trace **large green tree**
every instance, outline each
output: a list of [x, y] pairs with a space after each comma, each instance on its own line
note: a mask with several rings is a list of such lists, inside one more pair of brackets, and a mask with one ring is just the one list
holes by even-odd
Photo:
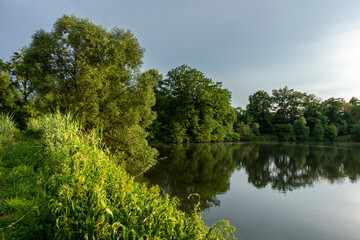
[[301, 93], [288, 88], [289, 87], [285, 87], [277, 90], [275, 88], [272, 92], [272, 96], [273, 108], [276, 113], [275, 114], [274, 119], [275, 123], [279, 124], [292, 123], [297, 119], [303, 114], [303, 109], [302, 105], [304, 94]]
[[250, 118], [249, 121], [258, 123], [260, 127], [260, 132], [263, 133], [268, 133], [272, 132], [272, 128], [273, 128], [271, 121], [272, 121], [271, 109], [272, 103], [272, 99], [268, 94], [267, 92], [263, 91], [257, 91], [257, 92], [249, 96], [249, 103], [246, 108], [248, 114]]
[[171, 142], [199, 142], [222, 141], [226, 135], [232, 131], [232, 127], [236, 117], [235, 110], [230, 106], [231, 96], [229, 90], [222, 88], [221, 82], [214, 82], [210, 79], [204, 76], [204, 74], [194, 68], [183, 65], [169, 71], [166, 79], [159, 81], [156, 90], [157, 102], [155, 108], [158, 114], [158, 119], [153, 130], [157, 132], [152, 134], [158, 141]]
[[155, 102], [155, 97], [153, 91], [156, 79], [156, 72], [152, 71], [140, 74], [139, 69], [141, 65], [144, 50], [130, 31], [114, 28], [110, 31], [100, 26], [94, 24], [88, 20], [65, 15], [56, 21], [51, 32], [40, 30], [34, 34], [30, 46], [25, 49], [24, 61], [31, 62], [33, 70], [29, 78], [36, 95], [36, 105], [43, 112], [59, 110], [63, 112], [71, 112], [83, 125], [87, 129], [97, 128], [102, 129], [105, 143], [118, 154], [119, 158], [125, 160], [127, 169], [132, 173], [136, 174], [151, 166], [154, 162], [156, 151], [147, 145], [145, 127], [149, 125], [156, 116], [151, 111], [151, 107]]
[[28, 58], [25, 59], [26, 54], [24, 48], [19, 52], [15, 52], [12, 56], [10, 60], [5, 64], [5, 67], [9, 73], [11, 84], [14, 90], [14, 106], [12, 110], [12, 114], [15, 121], [18, 127], [22, 130], [26, 128], [26, 123], [29, 118], [35, 116], [36, 112], [34, 106], [34, 91], [29, 77], [33, 75], [32, 73], [35, 69], [33, 67], [33, 61]]
[[1, 59], [0, 60], [0, 113], [4, 113], [8, 114], [11, 113], [14, 106], [14, 90], [11, 84], [10, 77], [9, 73], [6, 69], [5, 65]]

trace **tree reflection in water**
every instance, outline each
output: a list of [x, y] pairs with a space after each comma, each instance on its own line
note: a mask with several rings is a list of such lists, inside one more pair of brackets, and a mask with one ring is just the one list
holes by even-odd
[[353, 182], [358, 181], [360, 174], [360, 150], [359, 145], [350, 144], [336, 145], [320, 145], [285, 143], [241, 143], [237, 144], [199, 144], [177, 145], [161, 145], [157, 146], [162, 158], [166, 157], [146, 173], [145, 177], [153, 184], [159, 185], [163, 194], [179, 197], [181, 209], [190, 213], [199, 199], [195, 197], [187, 198], [192, 192], [200, 195], [201, 210], [221, 204], [216, 196], [229, 190], [231, 174], [236, 170], [242, 169], [247, 173], [249, 183], [260, 189], [270, 185], [273, 189], [283, 193], [303, 187], [311, 187], [316, 181], [326, 180], [332, 183], [342, 183], [347, 177]]

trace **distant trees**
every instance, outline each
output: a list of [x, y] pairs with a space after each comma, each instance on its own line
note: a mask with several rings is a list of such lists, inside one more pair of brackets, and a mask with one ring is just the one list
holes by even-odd
[[239, 124], [247, 124], [250, 126], [255, 123], [259, 124], [260, 134], [272, 134], [277, 136], [279, 140], [294, 140], [305, 141], [310, 138], [317, 141], [326, 140], [334, 140], [339, 136], [344, 136], [344, 139], [350, 139], [350, 131], [352, 135], [354, 141], [357, 129], [352, 130], [360, 120], [360, 101], [354, 97], [348, 102], [341, 98], [332, 98], [322, 101], [314, 95], [300, 92], [285, 87], [278, 89], [274, 89], [271, 96], [264, 91], [258, 91], [249, 97], [249, 103], [246, 108], [246, 110], [242, 110], [241, 117], [238, 117], [233, 129], [236, 129]]
[[272, 92], [272, 107], [275, 112], [274, 116], [275, 120], [278, 124], [283, 124], [292, 123], [298, 118], [302, 115], [302, 110], [301, 105], [304, 94], [293, 90], [286, 87], [276, 90], [275, 88]]
[[272, 132], [271, 113], [270, 113], [272, 105], [272, 100], [270, 96], [264, 91], [258, 91], [252, 95], [249, 96], [249, 103], [246, 108], [246, 111], [249, 117], [251, 122], [256, 122], [258, 123], [260, 127], [259, 131], [261, 132], [259, 133], [267, 133]]
[[169, 71], [166, 79], [158, 81], [155, 91], [157, 100], [154, 109], [158, 113], [158, 118], [150, 129], [150, 135], [153, 136], [153, 141], [168, 142], [199, 142], [222, 141], [228, 134], [232, 132], [236, 116], [235, 111], [230, 105], [231, 95], [227, 89], [223, 89], [221, 82], [214, 82], [199, 71], [186, 65], [182, 65]]

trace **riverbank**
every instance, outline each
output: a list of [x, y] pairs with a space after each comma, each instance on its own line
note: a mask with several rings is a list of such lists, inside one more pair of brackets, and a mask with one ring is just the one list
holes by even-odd
[[225, 237], [230, 239], [234, 230], [227, 221], [221, 221], [211, 227], [206, 226], [197, 212], [197, 206], [195, 204], [193, 214], [187, 215], [178, 209], [178, 200], [160, 196], [158, 187], [148, 187], [138, 183], [117, 164], [106, 149], [100, 145], [100, 141], [95, 132], [85, 134], [81, 131], [80, 126], [73, 122], [69, 116], [63, 116], [56, 114], [42, 118], [38, 121], [31, 121], [28, 130], [22, 134], [15, 134], [15, 128], [8, 128], [6, 138], [2, 134], [0, 172], [0, 236], [5, 239], [51, 239], [55, 238], [70, 239], [203, 239], [221, 239]]

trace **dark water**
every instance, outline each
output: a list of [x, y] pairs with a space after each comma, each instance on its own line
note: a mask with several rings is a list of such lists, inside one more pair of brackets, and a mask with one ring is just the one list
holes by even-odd
[[199, 199], [195, 196], [188, 199], [189, 194], [194, 193], [200, 194], [201, 209], [207, 224], [212, 224], [221, 219], [226, 219], [237, 228], [236, 236], [240, 239], [250, 240], [259, 239], [322, 239], [331, 240], [360, 239], [360, 157], [360, 145], [354, 144], [320, 145], [314, 145], [283, 143], [242, 143], [238, 144], [202, 144], [180, 145], [162, 145], [157, 147], [162, 157], [167, 157], [148, 171], [145, 177], [153, 184], [159, 185], [162, 192], [179, 198], [183, 210], [190, 213], [194, 205]]

